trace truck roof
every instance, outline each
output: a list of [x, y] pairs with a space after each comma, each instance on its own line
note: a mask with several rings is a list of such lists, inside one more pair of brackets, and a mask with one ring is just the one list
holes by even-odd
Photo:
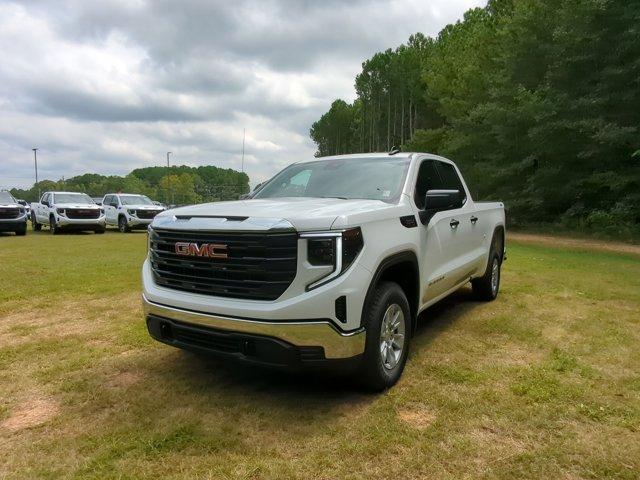
[[302, 160], [295, 163], [307, 163], [317, 161], [348, 159], [375, 159], [398, 158], [406, 158], [410, 159], [414, 156], [418, 155], [425, 156], [432, 159], [454, 164], [454, 162], [448, 159], [435, 154], [420, 152], [400, 152], [392, 154], [388, 152], [375, 152], [373, 153], [364, 153], [348, 154], [318, 157]]
[[43, 193], [60, 194], [80, 194], [87, 195], [83, 192], [62, 191], [49, 191]]
[[302, 160], [296, 163], [306, 163], [315, 161], [319, 161], [339, 159], [351, 159], [360, 158], [364, 159], [379, 158], [409, 158], [416, 152], [399, 152], [395, 154], [391, 155], [387, 152], [376, 152], [372, 153], [365, 153], [347, 154], [328, 156], [311, 158], [311, 159]]

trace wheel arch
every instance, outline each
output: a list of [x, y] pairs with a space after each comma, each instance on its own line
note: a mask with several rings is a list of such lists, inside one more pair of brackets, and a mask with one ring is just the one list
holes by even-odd
[[504, 225], [500, 224], [495, 227], [493, 233], [492, 244], [495, 239], [499, 239], [501, 243], [501, 248], [499, 252], [500, 256], [500, 260], [503, 261], [506, 257], [506, 234]]
[[365, 298], [361, 319], [361, 325], [365, 325], [366, 321], [365, 316], [367, 308], [371, 301], [376, 287], [381, 281], [389, 281], [397, 283], [403, 290], [409, 303], [412, 322], [412, 333], [415, 329], [419, 305], [420, 285], [419, 266], [417, 255], [412, 250], [407, 250], [390, 255], [380, 262], [373, 276], [368, 288]]

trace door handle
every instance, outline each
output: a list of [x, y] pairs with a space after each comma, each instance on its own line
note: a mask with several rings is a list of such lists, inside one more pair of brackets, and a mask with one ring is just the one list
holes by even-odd
[[452, 229], [456, 229], [458, 226], [460, 222], [458, 220], [454, 219], [453, 218], [450, 222], [450, 226]]
[[474, 216], [473, 215], [470, 219], [471, 223], [475, 225], [475, 224], [478, 220], [478, 218]]

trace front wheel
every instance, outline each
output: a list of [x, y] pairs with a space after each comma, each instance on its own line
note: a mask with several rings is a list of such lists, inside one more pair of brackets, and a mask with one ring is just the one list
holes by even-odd
[[118, 220], [118, 228], [121, 233], [128, 233], [130, 230], [126, 219], [124, 216], [120, 216]]
[[25, 236], [27, 231], [27, 226], [26, 221], [23, 226], [19, 229], [15, 231], [15, 234], [18, 236]]
[[58, 227], [54, 218], [55, 217], [50, 217], [50, 221], [49, 223], [50, 229], [50, 233], [53, 235], [57, 235], [59, 232], [59, 227]]
[[367, 307], [365, 319], [367, 327], [367, 333], [361, 373], [361, 380], [366, 388], [376, 391], [381, 391], [392, 386], [397, 382], [401, 375], [407, 360], [411, 335], [411, 313], [405, 293], [398, 284], [391, 282], [382, 282], [375, 289], [372, 299]]

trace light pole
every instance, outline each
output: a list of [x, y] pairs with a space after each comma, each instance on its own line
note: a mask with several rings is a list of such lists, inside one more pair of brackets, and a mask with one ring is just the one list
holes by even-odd
[[35, 175], [35, 179], [36, 185], [38, 189], [38, 199], [36, 200], [39, 200], [40, 196], [40, 188], [38, 184], [38, 175], [37, 156], [37, 152], [38, 148], [32, 148], [34, 155]]
[[171, 167], [170, 166], [170, 155], [173, 153], [169, 151], [167, 153], [166, 151], [167, 161], [167, 168]]

